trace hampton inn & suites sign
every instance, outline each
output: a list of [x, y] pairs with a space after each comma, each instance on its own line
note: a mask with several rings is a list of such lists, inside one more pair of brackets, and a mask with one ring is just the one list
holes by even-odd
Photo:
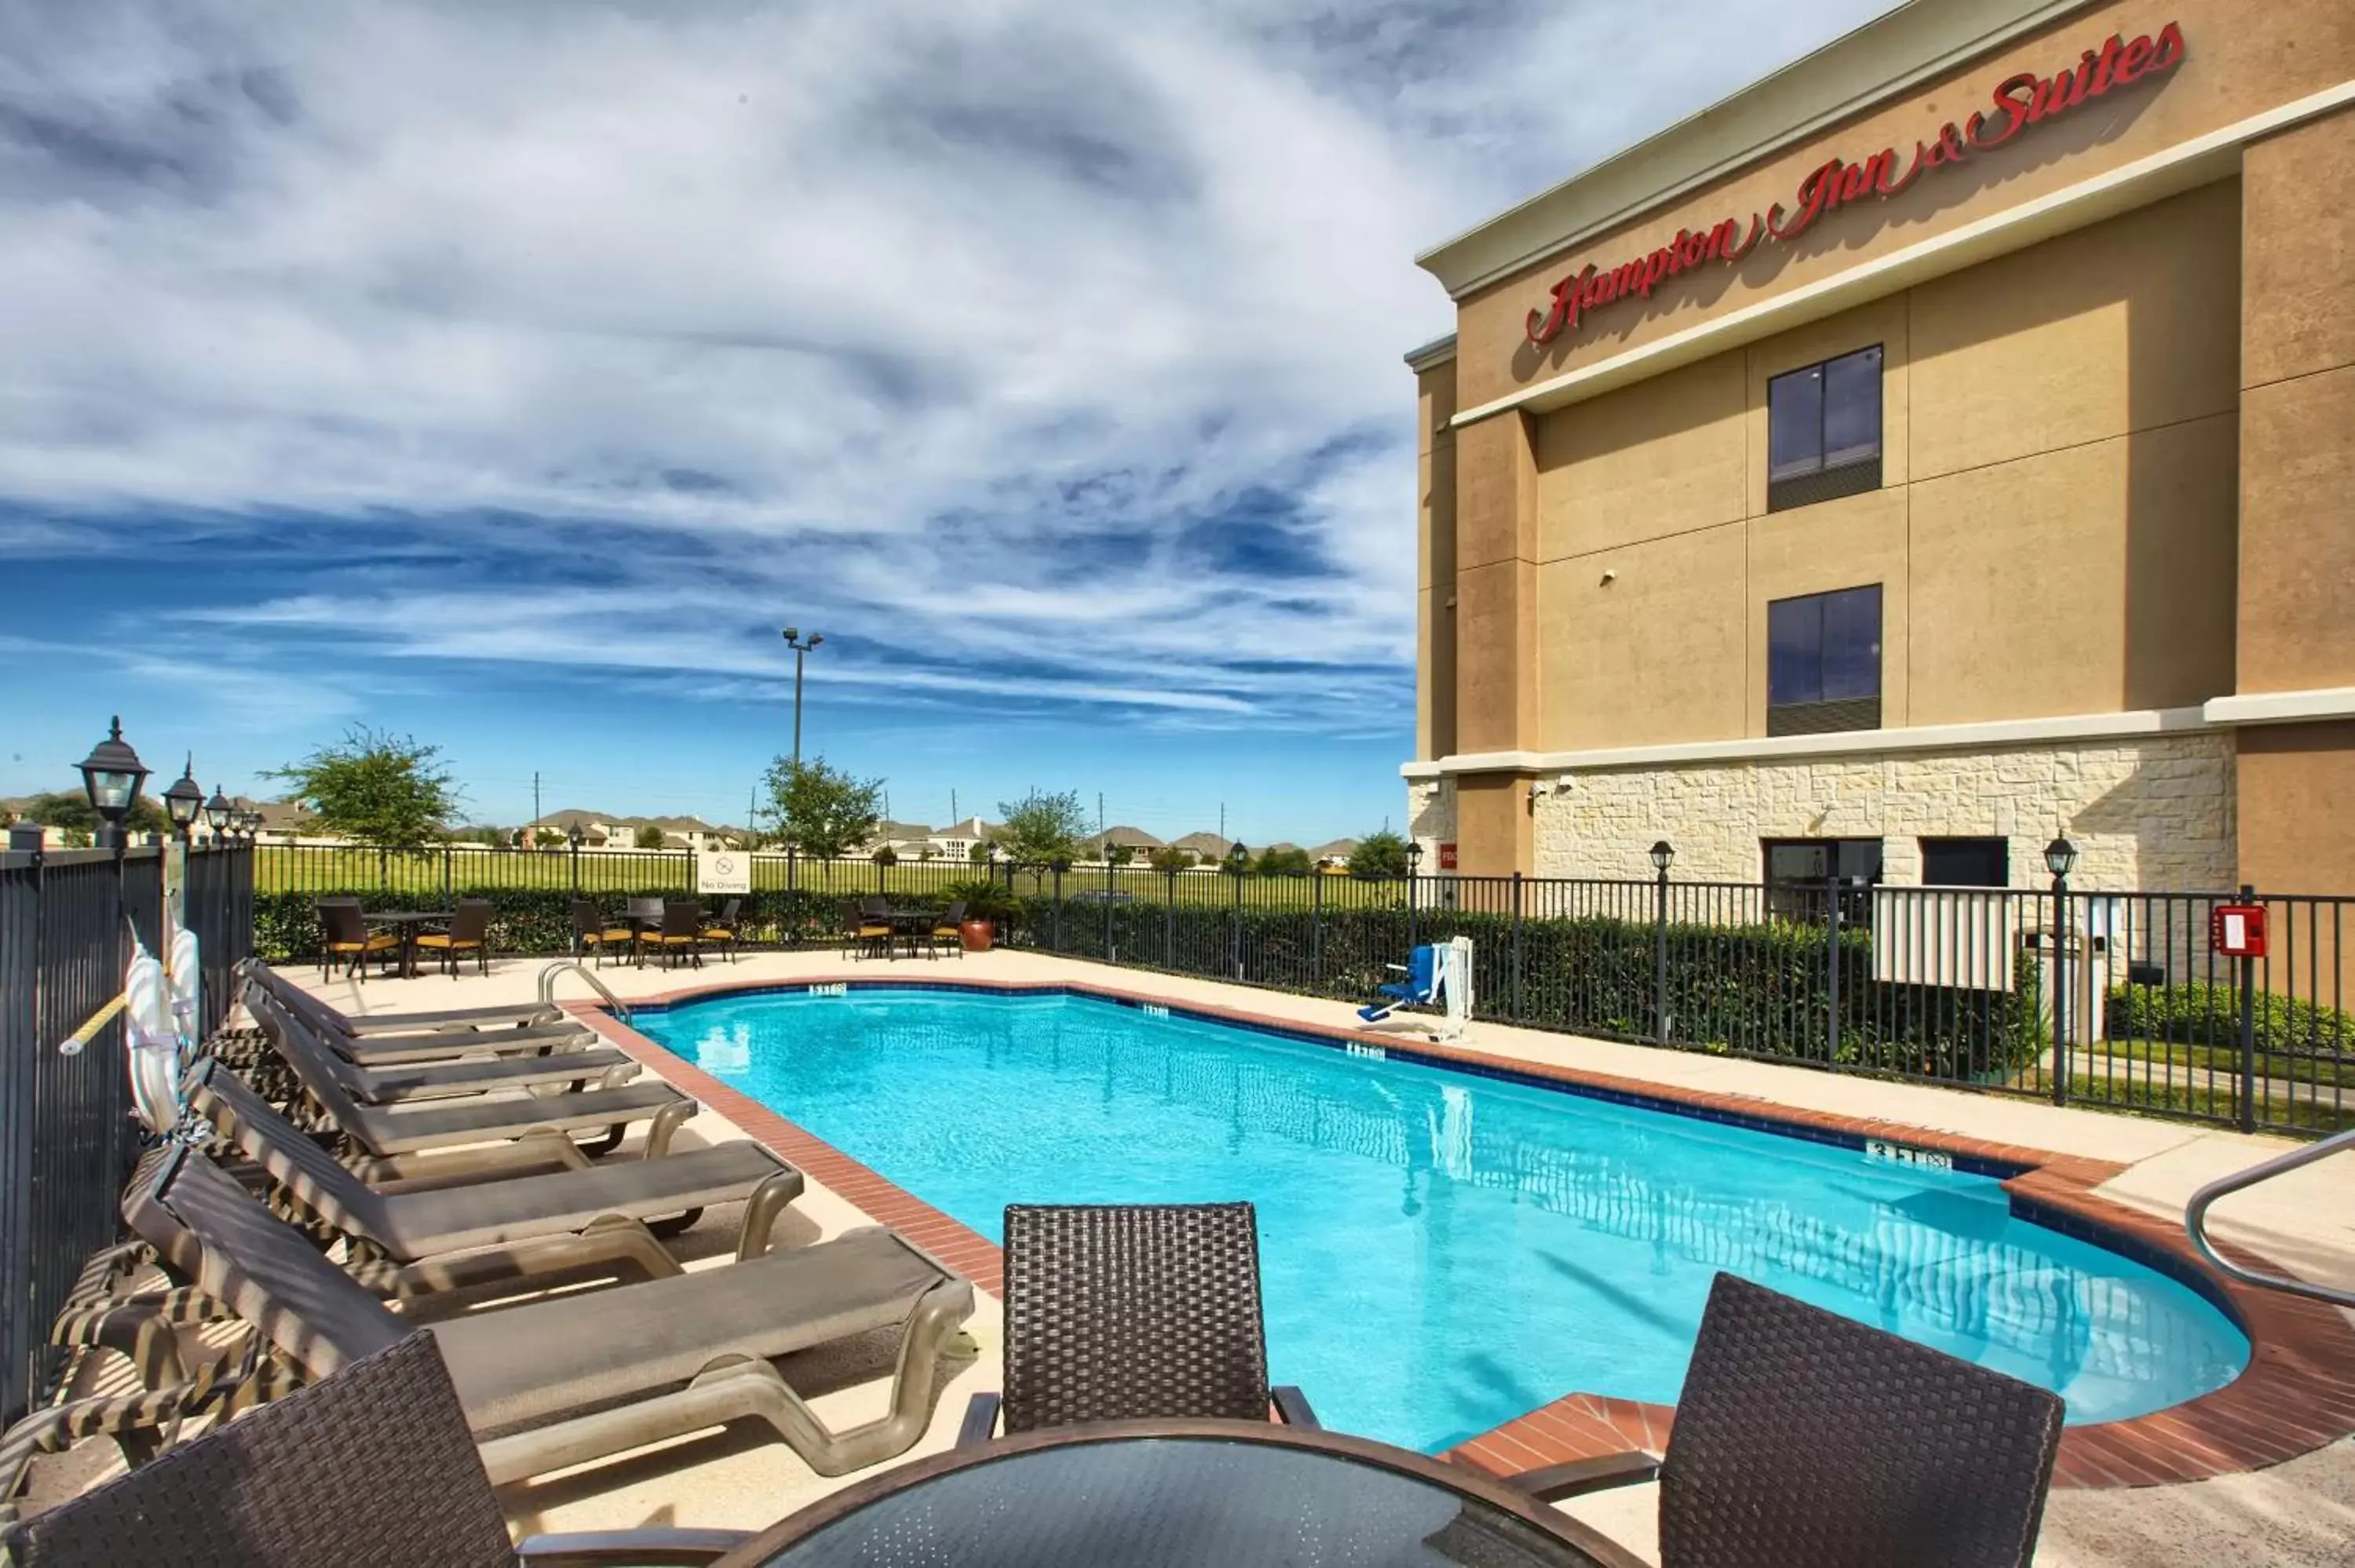
[[2185, 57], [2180, 26], [2170, 21], [2155, 36], [2111, 37], [2097, 48], [2086, 48], [2074, 65], [2046, 75], [2021, 71], [1993, 87], [1987, 106], [1916, 143], [1909, 159], [1889, 146], [1853, 163], [1834, 157], [1810, 172], [1801, 183], [1789, 211], [1779, 202], [1744, 225], [1730, 216], [1703, 229], [1681, 228], [1669, 243], [1608, 269], [1591, 264], [1552, 285], [1550, 308], [1529, 312], [1525, 331], [1530, 344], [1546, 345], [1596, 310], [1635, 297], [1648, 298], [1665, 281], [1711, 264], [1738, 262], [1760, 244], [1795, 240], [1828, 215], [1852, 204], [1894, 196], [1925, 175], [2003, 146], [2027, 131], [2119, 90], [2170, 72]]

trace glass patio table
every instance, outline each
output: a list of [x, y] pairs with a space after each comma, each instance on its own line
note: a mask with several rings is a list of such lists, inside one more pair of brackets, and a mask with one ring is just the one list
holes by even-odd
[[1480, 1472], [1362, 1438], [1315, 1429], [1231, 1421], [1110, 1422], [1009, 1436], [891, 1468], [792, 1515], [724, 1556], [721, 1568], [876, 1568], [914, 1563], [932, 1568], [1048, 1568], [1118, 1563], [1126, 1568], [1622, 1568], [1636, 1561], [1582, 1524]]

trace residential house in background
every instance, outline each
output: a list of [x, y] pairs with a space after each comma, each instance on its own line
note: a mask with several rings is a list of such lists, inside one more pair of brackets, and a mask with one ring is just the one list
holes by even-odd
[[1346, 874], [1349, 861], [1360, 845], [1356, 839], [1344, 838], [1328, 842], [1310, 851], [1311, 862], [1319, 872], [1330, 874]]

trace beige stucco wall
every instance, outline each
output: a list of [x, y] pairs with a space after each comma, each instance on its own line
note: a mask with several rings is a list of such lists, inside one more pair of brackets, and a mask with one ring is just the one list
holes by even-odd
[[1457, 662], [1456, 658], [1457, 563], [1455, 525], [1456, 472], [1455, 435], [1448, 423], [1455, 410], [1454, 393], [1455, 365], [1451, 358], [1418, 373], [1417, 609], [1418, 658], [1416, 757], [1428, 759], [1449, 754], [1456, 748]]
[[1408, 787], [1408, 837], [1422, 844], [1425, 852], [1422, 864], [1435, 870], [1440, 864], [1439, 845], [1457, 840], [1456, 796], [1453, 779], [1410, 780]]
[[[2355, 78], [2355, 21], [2343, 0], [2126, 0], [2086, 9], [1910, 93], [1460, 300], [1458, 396], [1467, 408], [1687, 328], [1713, 312], [1772, 298]], [[1710, 265], [1659, 286], [1649, 299], [1609, 306], [1540, 351], [1526, 342], [1526, 316], [1547, 304], [1552, 282], [1591, 262], [1604, 270], [1728, 216], [1744, 224], [1778, 203], [1790, 209], [1805, 175], [1832, 157], [1853, 161], [1891, 146], [1909, 161], [1915, 143], [1987, 103], [1989, 89], [2019, 70], [2049, 76], [2112, 34], [2155, 35], [2170, 20], [2181, 24], [2186, 58], [2169, 76], [2113, 93], [1947, 169], [1927, 172], [1902, 195], [1840, 212], [1789, 245], [1763, 244], [1736, 265]]]
[[2005, 835], [2014, 885], [2043, 885], [2042, 845], [2060, 832], [2081, 849], [2077, 885], [2087, 888], [2215, 891], [2234, 884], [2234, 751], [2229, 733], [2216, 732], [2074, 745], [1849, 756], [1582, 771], [1540, 795], [1533, 808], [1534, 874], [1552, 876], [1648, 877], [1647, 847], [1662, 837], [1675, 843], [1677, 878], [1755, 883], [1763, 877], [1762, 838], [1878, 837], [1884, 841], [1884, 880], [1903, 885], [1920, 882], [1919, 837]]

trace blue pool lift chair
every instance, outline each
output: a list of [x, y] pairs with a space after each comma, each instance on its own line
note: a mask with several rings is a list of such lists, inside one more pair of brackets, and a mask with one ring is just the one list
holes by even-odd
[[1376, 1022], [1387, 1018], [1403, 1005], [1435, 1005], [1440, 999], [1440, 968], [1436, 946], [1423, 945], [1412, 948], [1409, 965], [1386, 965], [1386, 969], [1407, 975], [1405, 981], [1382, 984], [1377, 988], [1379, 997], [1391, 1000], [1375, 1001], [1359, 1010], [1359, 1016], [1366, 1022]]

